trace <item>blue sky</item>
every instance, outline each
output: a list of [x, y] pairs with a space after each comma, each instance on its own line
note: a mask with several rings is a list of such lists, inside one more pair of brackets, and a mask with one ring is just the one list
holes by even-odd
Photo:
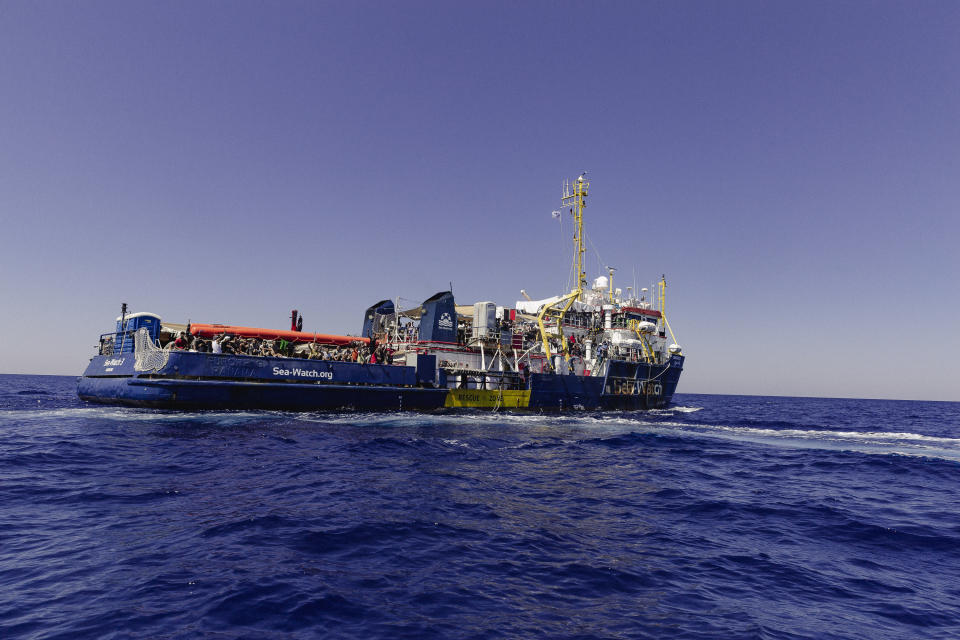
[[558, 293], [567, 281], [570, 243], [549, 213], [559, 205], [560, 183], [587, 169], [592, 185], [587, 217], [589, 277], [605, 264], [618, 266], [618, 284], [648, 284], [664, 272], [670, 285], [668, 315], [688, 358], [680, 391], [694, 392], [960, 400], [960, 256], [960, 4], [953, 2], [733, 2], [465, 3], [7, 2], [0, 4], [0, 292], [0, 372], [79, 374], [124, 301], [172, 320], [283, 327], [292, 307], [302, 311], [307, 330], [357, 333], [365, 306], [386, 297], [420, 301], [452, 283], [458, 301], [515, 302], [522, 287], [536, 298]]

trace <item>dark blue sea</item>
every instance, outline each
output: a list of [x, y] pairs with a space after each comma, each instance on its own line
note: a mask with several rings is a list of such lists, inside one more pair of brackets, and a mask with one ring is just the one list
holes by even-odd
[[960, 638], [960, 403], [698, 395], [680, 394], [669, 411], [602, 414], [355, 414], [256, 412], [173, 412], [97, 406], [78, 401], [74, 377], [0, 376], [0, 638], [561, 638], [594, 639], [649, 638]]

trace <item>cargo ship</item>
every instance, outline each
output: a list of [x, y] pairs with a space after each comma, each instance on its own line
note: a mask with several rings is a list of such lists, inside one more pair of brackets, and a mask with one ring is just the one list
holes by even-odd
[[458, 306], [451, 291], [443, 291], [406, 310], [393, 300], [380, 300], [365, 311], [359, 336], [304, 332], [298, 311], [292, 311], [289, 331], [225, 324], [167, 324], [156, 313], [128, 313], [125, 303], [112, 331], [101, 335], [98, 349], [78, 383], [78, 397], [89, 402], [176, 409], [226, 409], [420, 411], [465, 408], [496, 410], [635, 410], [668, 407], [679, 381], [685, 358], [666, 317], [666, 281], [664, 277], [651, 289], [614, 288], [613, 269], [589, 282], [585, 275], [583, 220], [590, 183], [583, 176], [563, 184], [563, 204], [574, 218], [575, 283], [567, 293], [540, 300], [523, 299], [508, 307], [487, 300]]

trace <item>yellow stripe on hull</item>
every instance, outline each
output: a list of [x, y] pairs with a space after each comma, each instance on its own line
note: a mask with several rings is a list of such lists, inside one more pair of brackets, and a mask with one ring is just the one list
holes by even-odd
[[453, 389], [448, 392], [445, 401], [445, 407], [488, 408], [527, 408], [529, 404], [530, 390], [495, 390], [473, 389]]

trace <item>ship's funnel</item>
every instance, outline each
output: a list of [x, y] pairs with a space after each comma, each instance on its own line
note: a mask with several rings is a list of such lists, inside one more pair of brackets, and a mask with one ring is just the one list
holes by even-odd
[[390, 300], [383, 300], [376, 303], [367, 309], [364, 315], [363, 327], [361, 335], [368, 338], [372, 337], [373, 333], [380, 330], [380, 326], [383, 320], [382, 316], [388, 316], [395, 313], [394, 303]]
[[448, 291], [436, 294], [422, 303], [423, 313], [420, 321], [419, 338], [420, 342], [432, 342], [457, 343], [457, 314], [453, 294]]

